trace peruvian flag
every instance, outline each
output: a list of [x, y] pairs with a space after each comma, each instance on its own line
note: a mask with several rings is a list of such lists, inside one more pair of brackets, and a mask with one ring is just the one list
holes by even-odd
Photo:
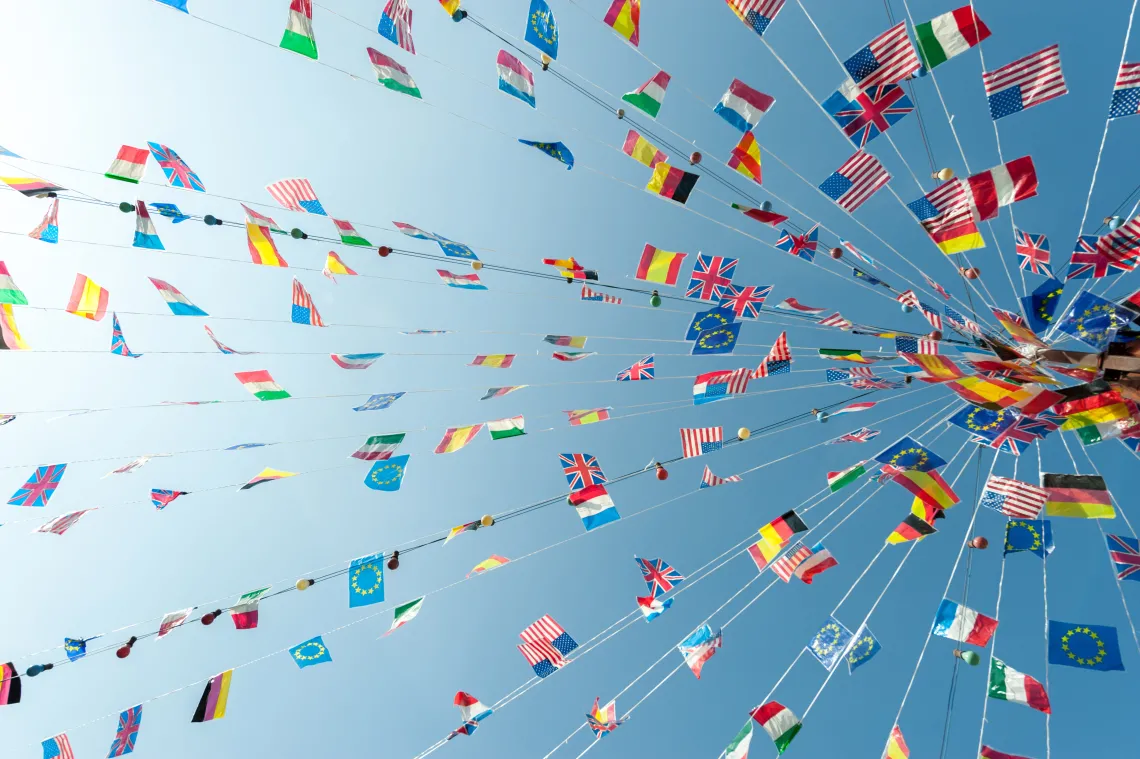
[[972, 203], [978, 214], [978, 220], [988, 220], [996, 217], [1000, 207], [1035, 196], [1037, 192], [1038, 182], [1033, 162], [1031, 156], [1024, 156], [984, 172], [969, 177], [967, 181], [972, 197]]

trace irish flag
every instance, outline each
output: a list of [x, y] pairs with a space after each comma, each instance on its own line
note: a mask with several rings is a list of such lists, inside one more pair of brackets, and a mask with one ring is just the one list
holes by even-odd
[[775, 745], [780, 755], [785, 751], [802, 726], [797, 717], [788, 709], [778, 702], [772, 701], [754, 709], [751, 716], [762, 726]]
[[928, 22], [916, 25], [915, 29], [919, 53], [926, 68], [931, 69], [951, 58], [975, 46], [990, 36], [990, 31], [975, 13], [971, 4], [937, 17]]
[[282, 48], [287, 49], [315, 60], [318, 56], [312, 24], [312, 0], [291, 0], [287, 26], [280, 44]]
[[525, 435], [525, 425], [523, 416], [519, 415], [514, 417], [487, 422], [487, 427], [490, 433], [492, 440], [498, 440]]
[[1008, 666], [996, 657], [991, 657], [988, 694], [992, 698], [1023, 704], [1047, 714], [1052, 712], [1047, 694], [1043, 686], [1039, 681]]
[[290, 398], [290, 394], [275, 382], [268, 371], [263, 370], [248, 372], [238, 372], [234, 374], [244, 387], [260, 400], [266, 401]]

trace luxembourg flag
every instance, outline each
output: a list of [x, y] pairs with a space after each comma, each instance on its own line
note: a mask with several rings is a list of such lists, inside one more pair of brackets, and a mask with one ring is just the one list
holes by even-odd
[[504, 50], [499, 50], [496, 62], [499, 80], [498, 89], [526, 103], [532, 108], [536, 107], [534, 79], [533, 74], [519, 59]]
[[476, 290], [486, 290], [488, 289], [481, 281], [478, 275], [474, 273], [470, 274], [457, 274], [441, 269], [437, 269], [437, 273], [447, 286], [463, 289]]
[[987, 645], [998, 624], [998, 620], [981, 614], [948, 599], [943, 599], [938, 609], [932, 631], [936, 634], [953, 640], [983, 647]]
[[775, 101], [773, 97], [755, 90], [738, 79], [734, 79], [728, 90], [714, 109], [717, 114], [742, 132], [748, 132], [755, 128], [764, 114], [771, 108]]

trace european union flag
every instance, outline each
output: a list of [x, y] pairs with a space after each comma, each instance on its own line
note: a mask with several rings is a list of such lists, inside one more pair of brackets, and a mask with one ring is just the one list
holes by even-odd
[[1020, 299], [1027, 319], [1028, 326], [1035, 332], [1041, 334], [1053, 323], [1055, 314], [1064, 286], [1059, 280], [1049, 279], [1036, 288], [1031, 294]]
[[1132, 313], [1103, 298], [1087, 291], [1080, 294], [1075, 300], [1070, 310], [1056, 328], [1070, 335], [1100, 351], [1104, 350], [1110, 341], [1108, 330], [1125, 326], [1131, 321]]
[[881, 463], [903, 469], [913, 469], [919, 471], [929, 471], [945, 465], [947, 462], [909, 436], [905, 436], [876, 456], [875, 460]]
[[830, 672], [842, 659], [855, 635], [833, 617], [829, 617], [812, 639], [807, 647], [810, 653]]
[[73, 662], [86, 656], [86, 644], [89, 640], [93, 640], [96, 638], [88, 639], [78, 639], [64, 638], [64, 648], [69, 661]]
[[384, 583], [383, 570], [384, 553], [379, 553], [355, 559], [351, 564], [348, 575], [349, 604], [350, 608], [369, 605], [384, 601]]
[[857, 267], [852, 267], [853, 278], [861, 280], [872, 286], [876, 285], [883, 284], [883, 281], [872, 275]]
[[722, 306], [703, 312], [698, 312], [694, 317], [685, 335], [685, 340], [694, 341], [699, 337], [700, 333], [711, 328], [735, 323], [736, 315], [734, 309], [729, 306]]
[[330, 653], [325, 645], [321, 636], [317, 636], [300, 644], [289, 650], [291, 656], [297, 664], [301, 668], [332, 661]]
[[1043, 559], [1055, 549], [1049, 520], [1033, 520], [1011, 519], [1007, 522], [1005, 536], [1004, 555], [1011, 553], [1029, 551]]
[[969, 404], [950, 417], [947, 421], [991, 442], [995, 440], [1000, 434], [1017, 422], [1017, 416], [1007, 409], [991, 410]]
[[1108, 626], [1085, 625], [1049, 620], [1048, 625], [1048, 663], [1102, 671], [1124, 670], [1119, 648], [1116, 628]]
[[881, 646], [869, 628], [861, 627], [854, 637], [854, 641], [847, 652], [847, 660], [849, 668], [849, 674], [859, 667], [866, 663], [881, 650]]
[[178, 208], [176, 204], [164, 203], [150, 203], [149, 207], [163, 217], [171, 218], [175, 224], [182, 222], [191, 218], [190, 216], [183, 213]]
[[568, 170], [573, 168], [574, 162], [574, 158], [572, 153], [566, 145], [560, 141], [552, 143], [519, 139], [520, 143], [533, 147], [545, 153], [551, 157], [567, 165]]
[[698, 336], [690, 355], [715, 355], [732, 353], [739, 336], [742, 324], [738, 322], [717, 327], [702, 331]]
[[463, 258], [469, 260], [479, 260], [474, 252], [469, 246], [436, 236], [435, 240], [444, 254], [449, 257]]
[[400, 489], [410, 455], [399, 455], [386, 460], [374, 462], [363, 483], [371, 489], [388, 492], [394, 492]]
[[403, 396], [406, 392], [401, 391], [395, 393], [373, 394], [365, 403], [360, 406], [352, 408], [355, 411], [362, 411], [381, 410], [389, 408], [393, 403]]
[[552, 58], [556, 60], [558, 51], [558, 29], [554, 14], [545, 0], [532, 0], [528, 15], [524, 40]]

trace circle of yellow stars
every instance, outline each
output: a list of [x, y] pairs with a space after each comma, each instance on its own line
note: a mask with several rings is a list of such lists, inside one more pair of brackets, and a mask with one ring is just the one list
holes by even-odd
[[[1041, 551], [1042, 546], [1042, 538], [1040, 532], [1035, 525], [1023, 520], [1010, 520], [1007, 526], [1005, 548], [1007, 552], [1017, 550]], [[1009, 531], [1016, 527], [1021, 527], [1027, 530], [1033, 538], [1031, 546], [1027, 549], [1015, 549], [1009, 539]]]
[[[849, 651], [847, 659], [850, 664], [855, 664], [867, 658], [871, 653], [874, 647], [875, 642], [873, 637], [869, 635], [865, 635], [853, 644]], [[860, 649], [865, 646], [865, 650]]]
[[[702, 349], [714, 349], [723, 347], [731, 344], [735, 339], [731, 330], [723, 326], [706, 331], [700, 336], [698, 341], [699, 345]], [[721, 337], [722, 339], [714, 342], [713, 338]]]
[[[308, 641], [296, 649], [293, 653], [294, 657], [299, 661], [305, 661], [314, 660], [322, 657], [326, 654], [327, 650], [322, 644], [316, 641]], [[302, 652], [310, 647], [315, 647], [317, 651], [314, 655], [307, 655]]]
[[[383, 582], [382, 577], [382, 570], [378, 564], [374, 563], [367, 563], [358, 566], [352, 574], [350, 581], [352, 591], [357, 594], [364, 595], [370, 595], [382, 587]], [[362, 588], [358, 583], [360, 576], [366, 571], [372, 571], [374, 580], [371, 588]]]
[[1096, 337], [1103, 334], [1105, 330], [1090, 331], [1085, 329], [1085, 324], [1086, 320], [1100, 319], [1099, 312], [1107, 313], [1111, 316], [1115, 315], [1115, 308], [1110, 304], [1106, 303], [1092, 306], [1085, 310], [1075, 321], [1075, 326], [1081, 338], [1092, 336]]
[[[373, 482], [379, 485], [387, 485], [399, 481], [403, 474], [404, 470], [403, 465], [391, 462], [389, 462], [386, 466], [375, 470], [370, 476]], [[387, 479], [382, 479], [378, 476], [384, 473], [392, 473]]]
[[889, 463], [891, 465], [898, 466], [901, 459], [909, 454], [915, 454], [917, 457], [913, 463], [905, 465], [901, 465], [901, 468], [920, 468], [928, 464], [929, 458], [927, 451], [920, 447], [909, 447], [901, 450], [892, 457]]
[[[834, 650], [841, 634], [840, 626], [835, 622], [827, 622], [812, 641], [812, 650], [822, 657], [828, 657]], [[825, 636], [830, 632], [830, 640]]]
[[1050, 304], [1063, 293], [1063, 289], [1056, 289], [1044, 295], [1038, 305], [1037, 314], [1038, 319], [1044, 323], [1051, 323], [1053, 319], [1051, 312]]
[[[545, 42], [552, 45], [557, 41], [557, 29], [550, 23], [552, 20], [552, 13], [537, 8], [531, 16], [531, 25], [532, 29], [536, 35]], [[547, 28], [552, 34], [548, 37], [543, 33]]]
[[966, 421], [968, 429], [975, 431], [988, 431], [996, 428], [1004, 421], [1005, 413], [1005, 409], [998, 410], [994, 419], [991, 423], [983, 425], [979, 425], [974, 422], [975, 415], [987, 410], [977, 407], [972, 410], [968, 415]]
[[[1106, 655], [1106, 648], [1105, 644], [1098, 634], [1087, 627], [1077, 627], [1069, 630], [1061, 637], [1061, 647], [1069, 659], [1074, 661], [1080, 666], [1094, 667], [1102, 663]], [[1078, 634], [1086, 636], [1096, 644], [1097, 652], [1096, 657], [1080, 657], [1069, 648], [1069, 639]]]

